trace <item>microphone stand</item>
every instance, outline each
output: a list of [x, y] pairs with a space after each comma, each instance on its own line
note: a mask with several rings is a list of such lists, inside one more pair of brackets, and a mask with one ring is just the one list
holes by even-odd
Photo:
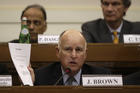
[[60, 81], [61, 79], [62, 81], [63, 76], [64, 76], [69, 73], [71, 73], [71, 69], [70, 68], [66, 68], [65, 71], [65, 73], [58, 79], [54, 85], [56, 86]]

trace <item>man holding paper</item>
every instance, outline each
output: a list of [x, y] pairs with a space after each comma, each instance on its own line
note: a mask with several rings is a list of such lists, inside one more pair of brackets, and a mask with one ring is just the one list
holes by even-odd
[[30, 62], [31, 47], [31, 44], [27, 44], [15, 43], [8, 43], [11, 56], [12, 60], [17, 72], [18, 72], [18, 74], [23, 84], [24, 85], [28, 85], [33, 86], [33, 84], [30, 73], [27, 67], [29, 66]]
[[46, 67], [43, 67], [36, 70], [34, 71], [30, 66], [29, 68], [32, 78], [34, 85], [77, 85], [75, 86], [83, 84], [82, 83], [81, 75], [86, 74], [108, 74], [111, 72], [108, 70], [103, 68], [93, 67], [86, 64], [85, 65], [85, 60], [87, 56], [87, 44], [85, 39], [81, 33], [79, 31], [75, 30], [68, 30], [64, 32], [60, 35], [58, 46], [56, 48], [56, 54], [57, 56], [60, 60], [60, 62], [55, 63], [51, 64]]

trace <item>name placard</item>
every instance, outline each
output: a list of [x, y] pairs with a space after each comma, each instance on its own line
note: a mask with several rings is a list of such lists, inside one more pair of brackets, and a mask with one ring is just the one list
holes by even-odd
[[59, 35], [38, 35], [38, 43], [41, 44], [54, 44], [58, 43], [59, 37]]
[[125, 35], [123, 36], [124, 38], [124, 43], [140, 43], [140, 35]]
[[122, 76], [120, 75], [82, 75], [83, 86], [88, 86], [86, 87], [95, 86], [123, 86]]
[[8, 86], [12, 86], [12, 76], [10, 75], [0, 75], [0, 87]]

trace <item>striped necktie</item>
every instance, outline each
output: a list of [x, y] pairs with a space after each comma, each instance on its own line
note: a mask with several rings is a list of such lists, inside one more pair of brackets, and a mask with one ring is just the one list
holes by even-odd
[[67, 85], [71, 85], [70, 86], [74, 84], [72, 84], [75, 80], [75, 78], [73, 77], [69, 77], [67, 80]]
[[116, 44], [120, 43], [119, 42], [119, 39], [117, 34], [119, 33], [116, 31], [113, 32], [114, 38], [113, 43]]

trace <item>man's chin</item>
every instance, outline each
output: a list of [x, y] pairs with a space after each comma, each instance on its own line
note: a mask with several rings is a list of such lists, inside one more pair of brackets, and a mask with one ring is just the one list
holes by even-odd
[[78, 72], [80, 70], [77, 68], [71, 67], [72, 72]]
[[30, 42], [33, 43], [37, 43], [38, 41], [38, 39], [36, 38], [30, 38]]
[[115, 22], [116, 20], [116, 18], [112, 17], [108, 17], [104, 19], [108, 22]]

